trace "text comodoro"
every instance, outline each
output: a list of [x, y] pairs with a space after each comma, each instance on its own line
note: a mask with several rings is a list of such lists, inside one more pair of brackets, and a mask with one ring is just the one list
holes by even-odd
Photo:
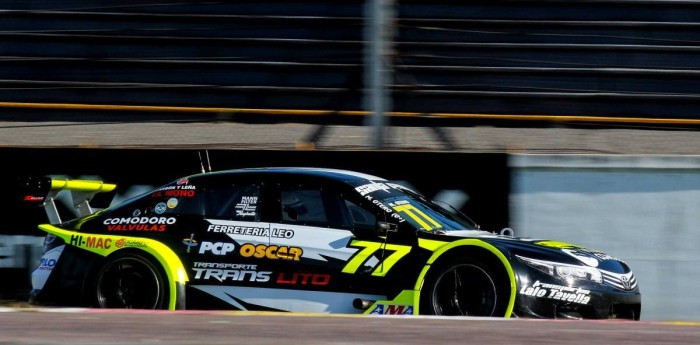
[[176, 223], [176, 218], [172, 217], [131, 217], [127, 218], [108, 218], [103, 221], [103, 225], [128, 224], [165, 224], [170, 225]]

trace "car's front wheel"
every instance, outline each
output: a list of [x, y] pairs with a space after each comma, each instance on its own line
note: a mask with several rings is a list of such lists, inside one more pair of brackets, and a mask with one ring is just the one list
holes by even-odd
[[475, 260], [464, 258], [460, 258], [438, 268], [427, 276], [424, 287], [421, 293], [423, 302], [420, 309], [422, 314], [443, 315], [488, 316], [503, 316], [498, 314], [499, 301], [505, 296], [500, 296], [495, 279], [489, 267]]
[[97, 273], [95, 283], [95, 306], [101, 308], [151, 309], [163, 309], [167, 306], [166, 289], [164, 274], [148, 257], [133, 253], [126, 253], [124, 254], [117, 254], [113, 257], [108, 259]]

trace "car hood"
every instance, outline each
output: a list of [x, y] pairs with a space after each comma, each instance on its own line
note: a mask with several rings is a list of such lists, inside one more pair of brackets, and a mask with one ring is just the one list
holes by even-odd
[[477, 238], [492, 244], [511, 257], [515, 255], [541, 260], [545, 260], [592, 267], [611, 272], [620, 273], [625, 273], [630, 272], [629, 266], [622, 260], [595, 249], [586, 248], [582, 246], [565, 242], [543, 239], [524, 237], [516, 237], [500, 235], [484, 231], [466, 230], [464, 231], [453, 231], [445, 232], [443, 235], [449, 238]]

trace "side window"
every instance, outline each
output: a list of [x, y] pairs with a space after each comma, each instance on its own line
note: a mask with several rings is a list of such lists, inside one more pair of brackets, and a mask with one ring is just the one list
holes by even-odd
[[357, 228], [370, 229], [375, 226], [376, 216], [365, 209], [337, 195], [324, 190], [305, 187], [281, 187], [281, 219], [283, 223], [349, 229]]
[[[174, 202], [170, 201], [168, 201], [168, 213], [199, 215], [211, 218], [246, 221], [255, 221], [258, 219], [260, 200], [260, 186], [253, 184], [235, 185], [204, 188], [199, 188], [194, 196], [187, 198], [183, 198]], [[171, 207], [173, 203], [176, 205]]]
[[376, 228], [376, 215], [365, 209], [351, 202], [352, 201], [345, 200], [345, 205], [351, 218], [353, 224], [353, 228], [358, 229], [365, 229], [370, 230]]
[[307, 225], [328, 226], [328, 218], [327, 211], [322, 198], [321, 190], [315, 189], [308, 189], [301, 187], [283, 187], [281, 190], [281, 220], [285, 223]]
[[247, 221], [255, 221], [257, 217], [257, 212], [260, 190], [257, 185], [234, 185], [228, 187], [209, 190], [205, 192], [205, 216], [213, 218]]

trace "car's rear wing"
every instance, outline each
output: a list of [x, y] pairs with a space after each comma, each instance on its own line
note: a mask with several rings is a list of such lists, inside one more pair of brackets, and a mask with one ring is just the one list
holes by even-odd
[[59, 192], [66, 190], [71, 192], [73, 202], [73, 206], [81, 217], [89, 215], [94, 212], [93, 208], [90, 206], [90, 202], [97, 193], [105, 193], [113, 191], [117, 185], [97, 180], [66, 179], [46, 177], [39, 178], [33, 177], [29, 177], [22, 180], [23, 194], [23, 200], [29, 202], [41, 202], [51, 224], [59, 224], [62, 222], [58, 211], [56, 207], [55, 200]]

